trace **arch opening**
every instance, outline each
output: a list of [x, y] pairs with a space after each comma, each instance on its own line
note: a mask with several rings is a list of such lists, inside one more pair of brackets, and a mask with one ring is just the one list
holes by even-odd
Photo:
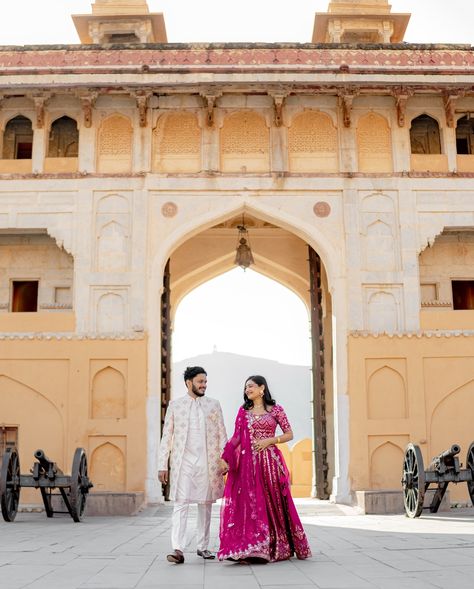
[[[319, 293], [321, 314], [309, 312], [319, 307], [315, 302], [318, 292], [311, 293], [311, 289], [318, 290], [311, 278], [317, 271], [308, 264], [308, 243], [294, 233], [257, 215], [253, 214], [245, 213], [244, 222], [249, 232], [255, 263], [251, 272], [241, 274], [242, 278], [255, 274], [262, 284], [270, 279], [292, 291], [298, 298], [306, 319], [310, 315], [322, 335], [317, 338], [322, 348], [318, 357], [323, 359], [320, 365], [315, 364], [313, 351], [313, 383], [309, 382], [309, 394], [305, 404], [306, 416], [310, 413], [308, 402], [315, 399], [316, 388], [321, 392], [321, 383], [325, 384], [324, 404], [327, 412], [317, 417], [319, 430], [325, 430], [318, 444], [324, 446], [324, 454], [330, 459], [324, 482], [327, 499], [331, 490], [329, 481], [333, 472], [333, 426], [331, 344], [332, 338], [332, 307], [327, 275], [322, 263], [319, 270]], [[209, 226], [181, 241], [171, 253], [165, 272], [162, 306], [162, 385], [162, 407], [167, 405], [172, 393], [171, 375], [172, 337], [172, 326], [178, 307], [186, 296], [217, 277], [226, 280], [226, 274], [236, 276], [233, 272], [239, 225], [243, 223], [242, 215], [233, 214], [217, 223]], [[233, 399], [229, 406], [236, 403], [235, 394], [236, 390], [239, 405], [242, 382], [249, 374], [239, 375], [238, 383], [232, 386]], [[194, 333], [191, 323], [184, 326], [185, 337], [199, 337], [199, 328]], [[209, 362], [222, 360], [217, 352], [203, 359], [209, 367]], [[212, 302], [204, 313], [214, 317], [218, 312]], [[308, 465], [307, 454], [296, 461], [300, 468]], [[174, 370], [176, 382], [180, 382], [182, 370], [177, 364]], [[225, 312], [232, 313], [232, 303], [226, 299], [223, 306]], [[316, 484], [313, 476], [312, 494], [320, 496], [317, 488], [318, 480], [316, 475]], [[249, 309], [253, 302], [240, 298], [240, 304]], [[251, 333], [251, 326], [240, 325], [240, 330], [245, 334]], [[277, 306], [272, 311], [275, 317], [285, 311]], [[176, 392], [180, 395], [184, 385], [176, 384]], [[315, 463], [315, 447], [313, 443], [311, 463]], [[248, 373], [265, 372], [257, 366]], [[270, 383], [276, 379], [267, 371]], [[220, 387], [216, 387], [214, 396], [220, 395]], [[315, 429], [312, 423], [310, 430], [313, 438]], [[306, 477], [299, 471], [297, 479]], [[235, 407], [229, 420], [235, 417]], [[295, 443], [305, 437], [295, 437]], [[226, 356], [226, 363], [234, 359]], [[195, 357], [188, 361], [199, 362]], [[268, 307], [273, 303], [269, 299]]]

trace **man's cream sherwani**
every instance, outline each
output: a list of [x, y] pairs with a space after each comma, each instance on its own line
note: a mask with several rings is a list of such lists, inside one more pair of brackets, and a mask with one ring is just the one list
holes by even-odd
[[[158, 470], [168, 470], [168, 459], [171, 454], [170, 491], [170, 499], [175, 500], [178, 481], [188, 433], [191, 406], [193, 399], [188, 395], [170, 401], [166, 415], [160, 447], [158, 465]], [[200, 399], [200, 405], [205, 417], [207, 460], [212, 501], [222, 497], [223, 493], [224, 483], [220, 468], [220, 457], [227, 440], [221, 406], [217, 400], [205, 396]]]

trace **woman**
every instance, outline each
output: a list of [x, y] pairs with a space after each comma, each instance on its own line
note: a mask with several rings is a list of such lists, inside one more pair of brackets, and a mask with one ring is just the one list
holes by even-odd
[[[248, 378], [245, 384], [243, 405], [237, 415], [234, 434], [225, 447], [222, 458], [229, 470], [221, 511], [219, 559], [272, 562], [288, 559], [294, 554], [301, 560], [311, 556], [309, 545], [290, 493], [289, 473], [280, 450], [276, 445], [292, 440], [293, 434], [283, 408], [275, 403], [264, 377], [256, 375]], [[277, 424], [284, 434], [275, 438]]]

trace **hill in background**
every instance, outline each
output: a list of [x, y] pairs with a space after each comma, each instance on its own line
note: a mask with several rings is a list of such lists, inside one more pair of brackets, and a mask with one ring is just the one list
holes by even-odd
[[172, 398], [182, 395], [186, 392], [182, 376], [186, 367], [196, 365], [204, 367], [208, 374], [208, 388], [206, 394], [220, 401], [223, 411], [227, 432], [230, 438], [233, 432], [235, 417], [239, 407], [243, 401], [243, 389], [246, 378], [253, 374], [260, 374], [266, 378], [271, 392], [276, 401], [283, 406], [286, 412], [294, 433], [294, 440], [290, 445], [303, 438], [312, 438], [311, 374], [310, 367], [282, 364], [275, 361], [229, 353], [216, 351], [211, 354], [200, 355], [173, 363], [172, 370]]

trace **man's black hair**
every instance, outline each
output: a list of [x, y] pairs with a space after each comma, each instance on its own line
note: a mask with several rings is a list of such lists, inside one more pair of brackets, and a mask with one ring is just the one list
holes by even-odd
[[195, 367], [187, 367], [183, 374], [184, 378], [184, 381], [191, 380], [195, 377], [200, 374], [205, 374], [207, 377], [207, 372], [202, 367], [198, 366], [193, 366]]

